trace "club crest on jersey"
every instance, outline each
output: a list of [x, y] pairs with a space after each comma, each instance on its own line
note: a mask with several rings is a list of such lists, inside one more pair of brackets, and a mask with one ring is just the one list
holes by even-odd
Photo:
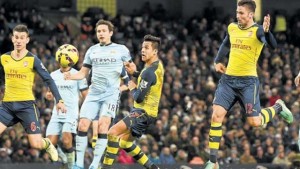
[[142, 80], [140, 84], [141, 89], [142, 88], [146, 88], [148, 83], [147, 81], [143, 80]]
[[23, 63], [24, 67], [27, 67], [28, 65], [28, 61], [24, 61]]
[[112, 54], [115, 54], [117, 52], [113, 50], [109, 52]]
[[251, 37], [253, 33], [253, 31], [249, 31], [248, 33], [248, 37]]

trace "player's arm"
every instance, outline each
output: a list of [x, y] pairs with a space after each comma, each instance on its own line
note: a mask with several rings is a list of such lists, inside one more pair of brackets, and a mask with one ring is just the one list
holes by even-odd
[[39, 75], [40, 75], [43, 80], [47, 85], [50, 89], [50, 90], [54, 96], [54, 98], [58, 101], [63, 99], [61, 97], [58, 90], [54, 81], [43, 64], [40, 60], [40, 59], [35, 56], [34, 63], [34, 68]]
[[257, 37], [260, 41], [268, 46], [273, 49], [275, 49], [277, 46], [277, 42], [275, 38], [271, 32], [270, 31], [266, 32], [265, 33], [263, 27], [260, 26], [257, 31]]
[[225, 73], [226, 69], [225, 65], [222, 63], [223, 59], [227, 56], [230, 50], [230, 44], [229, 35], [227, 34], [222, 43], [219, 49], [216, 58], [215, 56], [214, 64], [216, 72]]
[[124, 66], [123, 65], [122, 70], [120, 76], [124, 83], [120, 86], [120, 91], [122, 92], [128, 90], [128, 83], [130, 80], [129, 76], [128, 75]]
[[64, 78], [67, 80], [80, 80], [85, 78], [88, 77], [91, 66], [92, 65], [84, 64], [80, 70], [81, 71], [76, 72], [78, 73], [72, 74], [69, 72], [65, 72], [64, 74]]
[[133, 96], [133, 99], [138, 103], [144, 102], [143, 101], [144, 99], [149, 90], [150, 90], [151, 86], [155, 84], [156, 82], [156, 76], [153, 70], [149, 69], [145, 71], [140, 75], [141, 77], [141, 79], [138, 87], [134, 86], [136, 84], [131, 84], [134, 82], [130, 81], [129, 84], [129, 86], [128, 86]]
[[40, 76], [50, 89], [50, 90], [52, 93], [57, 102], [57, 107], [58, 111], [60, 109], [62, 112], [66, 112], [66, 107], [65, 109], [64, 103], [61, 96], [60, 95], [56, 85], [54, 81], [50, 75], [47, 70], [44, 66], [40, 59], [35, 56], [34, 57], [34, 69]]
[[270, 16], [268, 13], [264, 18], [263, 25], [261, 26], [259, 26], [257, 33], [257, 38], [263, 43], [267, 45], [273, 49], [275, 49], [277, 47], [277, 43], [276, 40], [273, 35], [269, 30], [270, 26]]

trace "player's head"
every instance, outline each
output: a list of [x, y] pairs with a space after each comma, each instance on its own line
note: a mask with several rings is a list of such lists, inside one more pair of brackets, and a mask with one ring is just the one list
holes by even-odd
[[12, 40], [14, 47], [15, 50], [21, 50], [25, 48], [26, 48], [26, 46], [30, 39], [29, 38], [29, 31], [26, 25], [19, 24], [21, 25], [18, 25], [13, 29]]
[[96, 27], [95, 29], [97, 37], [101, 45], [105, 45], [111, 43], [111, 37], [113, 34], [114, 26], [110, 21], [104, 20], [100, 19], [102, 20], [100, 20], [96, 23]]
[[150, 60], [155, 59], [158, 57], [159, 47], [160, 49], [161, 39], [158, 37], [156, 37], [152, 35], [145, 35], [144, 37], [144, 41], [143, 41], [141, 53], [142, 53], [142, 60], [146, 62]]
[[249, 23], [250, 23], [254, 20], [254, 16], [256, 7], [256, 4], [254, 0], [239, 0], [237, 4], [237, 8], [236, 15], [238, 22], [239, 26], [243, 28], [247, 27]]

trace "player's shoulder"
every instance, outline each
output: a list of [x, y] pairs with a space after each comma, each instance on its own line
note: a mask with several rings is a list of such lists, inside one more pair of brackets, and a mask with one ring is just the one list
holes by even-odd
[[70, 73], [77, 73], [79, 71], [74, 68], [71, 68], [70, 71]]
[[50, 73], [52, 77], [54, 74], [54, 76], [62, 73], [60, 70], [61, 69], [58, 69]]
[[128, 49], [125, 45], [116, 43], [112, 43], [111, 46], [112, 47], [114, 47], [125, 50], [129, 50]]

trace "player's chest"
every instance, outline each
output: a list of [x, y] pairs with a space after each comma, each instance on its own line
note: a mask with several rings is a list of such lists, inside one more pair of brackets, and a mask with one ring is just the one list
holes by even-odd
[[54, 77], [52, 76], [53, 79], [59, 90], [68, 90], [75, 89], [77, 88], [77, 84], [78, 84], [76, 80], [64, 80], [64, 79], [63, 75], [61, 75]]
[[30, 60], [25, 59], [17, 61], [12, 59], [3, 59], [2, 62], [3, 67], [5, 72], [8, 73], [13, 73], [18, 74], [23, 73], [21, 74], [28, 73], [32, 73], [33, 71], [33, 62]]
[[93, 64], [102, 65], [115, 64], [122, 63], [122, 57], [121, 53], [115, 50], [99, 50], [92, 53], [90, 57], [90, 58]]

